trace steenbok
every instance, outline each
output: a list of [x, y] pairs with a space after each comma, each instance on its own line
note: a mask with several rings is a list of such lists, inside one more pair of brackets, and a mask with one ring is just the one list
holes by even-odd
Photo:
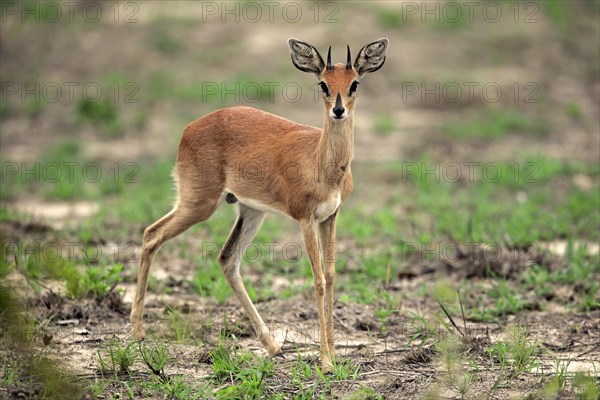
[[[301, 71], [315, 73], [323, 93], [324, 113], [324, 129], [300, 124], [254, 108], [236, 107], [219, 110], [198, 119], [187, 126], [183, 133], [173, 174], [177, 190], [177, 200], [172, 210], [145, 230], [136, 292], [131, 314], [132, 334], [137, 339], [145, 337], [143, 325], [144, 302], [151, 260], [160, 245], [182, 233], [193, 225], [208, 219], [222, 202], [238, 203], [238, 217], [219, 256], [219, 261], [225, 276], [251, 321], [260, 340], [272, 357], [281, 351], [248, 295], [240, 273], [241, 253], [253, 239], [262, 223], [266, 212], [280, 213], [298, 221], [302, 231], [305, 246], [312, 268], [318, 308], [321, 358], [324, 373], [329, 371], [336, 356], [333, 322], [336, 217], [340, 208], [352, 190], [351, 164], [354, 144], [354, 111], [359, 81], [366, 73], [377, 71], [385, 62], [388, 39], [380, 39], [364, 46], [352, 64], [349, 45], [346, 64], [331, 64], [331, 46], [325, 63], [314, 46], [295, 39], [288, 39], [292, 62]], [[320, 248], [325, 266], [322, 270]]]

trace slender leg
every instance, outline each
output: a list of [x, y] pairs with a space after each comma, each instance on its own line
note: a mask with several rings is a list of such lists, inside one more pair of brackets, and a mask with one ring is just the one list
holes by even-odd
[[315, 288], [316, 293], [319, 322], [320, 348], [320, 354], [322, 362], [322, 369], [324, 373], [329, 372], [332, 366], [331, 357], [328, 346], [327, 341], [325, 317], [325, 279], [320, 261], [320, 255], [317, 236], [317, 226], [314, 220], [300, 221], [301, 225], [306, 249], [311, 265]]
[[238, 218], [220, 255], [219, 260], [224, 274], [229, 284], [232, 288], [246, 313], [250, 319], [258, 337], [263, 345], [268, 350], [270, 357], [280, 353], [281, 349], [275, 342], [266, 325], [259, 314], [248, 295], [239, 270], [242, 256], [247, 245], [251, 243], [263, 222], [264, 217], [264, 213], [241, 204], [240, 203]]
[[336, 234], [336, 212], [319, 225], [321, 243], [325, 267], [326, 309], [326, 329], [328, 350], [332, 359], [336, 358], [334, 327], [333, 319], [334, 307], [334, 290], [335, 268]]
[[153, 256], [161, 245], [166, 241], [178, 235], [186, 230], [193, 225], [206, 219], [212, 214], [216, 205], [216, 201], [194, 209], [178, 205], [169, 213], [147, 228], [144, 232], [144, 239], [141, 253], [140, 266], [138, 275], [136, 292], [130, 316], [130, 320], [132, 324], [132, 336], [137, 339], [142, 339], [146, 336], [143, 326], [143, 318], [145, 295], [147, 290], [148, 276]]

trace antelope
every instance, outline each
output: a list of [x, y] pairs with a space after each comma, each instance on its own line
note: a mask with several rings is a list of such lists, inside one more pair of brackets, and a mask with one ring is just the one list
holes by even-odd
[[[144, 339], [143, 316], [145, 295], [151, 261], [159, 246], [196, 224], [208, 219], [222, 202], [237, 203], [238, 216], [218, 259], [225, 277], [249, 318], [258, 337], [270, 356], [282, 355], [282, 349], [275, 341], [247, 293], [240, 272], [240, 255], [251, 242], [259, 229], [266, 213], [279, 213], [298, 221], [303, 235], [304, 247], [310, 261], [316, 294], [319, 323], [320, 356], [324, 373], [330, 371], [336, 356], [333, 316], [334, 294], [336, 219], [339, 210], [352, 190], [353, 184], [350, 165], [353, 158], [354, 136], [354, 110], [359, 81], [365, 74], [379, 70], [385, 62], [388, 39], [383, 38], [363, 46], [352, 65], [349, 45], [346, 64], [331, 64], [331, 45], [325, 63], [316, 48], [309, 44], [295, 39], [288, 39], [292, 62], [297, 69], [315, 74], [319, 80], [324, 106], [324, 129], [296, 123], [281, 117], [250, 107], [236, 107], [217, 110], [190, 123], [183, 132], [173, 173], [178, 197], [172, 210], [145, 230], [136, 290], [130, 318], [133, 338]], [[323, 255], [324, 271], [320, 264]]]

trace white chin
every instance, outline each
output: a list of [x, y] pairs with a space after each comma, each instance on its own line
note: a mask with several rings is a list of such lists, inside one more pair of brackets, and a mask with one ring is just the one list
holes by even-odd
[[347, 115], [344, 115], [340, 117], [336, 117], [335, 115], [331, 114], [330, 113], [330, 118], [333, 120], [338, 121], [342, 121], [346, 119], [347, 117]]

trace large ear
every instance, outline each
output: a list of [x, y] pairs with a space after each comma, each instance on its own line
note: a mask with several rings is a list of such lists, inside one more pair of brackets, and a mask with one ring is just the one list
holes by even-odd
[[301, 71], [314, 73], [319, 76], [325, 67], [325, 63], [317, 50], [312, 45], [292, 38], [289, 38], [288, 43], [291, 53], [291, 58], [294, 65]]
[[389, 42], [387, 38], [383, 38], [366, 45], [360, 50], [354, 63], [354, 67], [358, 74], [361, 76], [368, 72], [372, 72], [376, 71], [382, 67], [386, 58], [386, 52]]

